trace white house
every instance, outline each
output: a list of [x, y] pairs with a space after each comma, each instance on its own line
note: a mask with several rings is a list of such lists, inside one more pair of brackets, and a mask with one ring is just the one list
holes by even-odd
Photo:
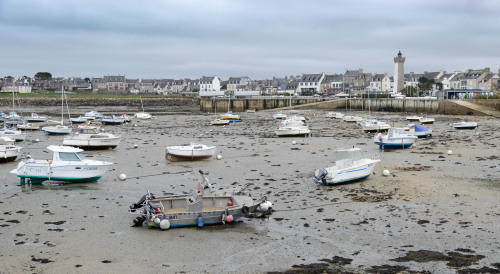
[[322, 73], [320, 74], [303, 74], [300, 80], [299, 81], [299, 88], [301, 93], [305, 93], [309, 91], [310, 92], [314, 94], [320, 92], [321, 88], [321, 84], [326, 74]]
[[217, 76], [209, 77], [203, 76], [200, 80], [200, 91], [220, 91], [221, 85], [220, 86], [221, 80]]

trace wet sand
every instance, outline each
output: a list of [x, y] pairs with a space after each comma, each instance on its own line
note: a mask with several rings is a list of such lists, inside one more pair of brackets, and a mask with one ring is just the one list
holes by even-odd
[[[127, 125], [102, 127], [107, 131], [122, 135], [123, 139], [115, 150], [85, 152], [87, 157], [109, 160], [116, 163], [98, 183], [82, 184], [45, 184], [41, 186], [20, 186], [18, 178], [8, 172], [17, 166], [17, 162], [0, 164], [0, 174], [3, 178], [0, 190], [0, 233], [2, 273], [34, 272], [39, 273], [173, 273], [177, 272], [242, 273], [321, 271], [367, 273], [387, 273], [424, 271], [446, 273], [482, 269], [491, 273], [500, 272], [500, 215], [499, 120], [487, 117], [466, 117], [434, 115], [433, 138], [417, 140], [414, 147], [403, 150], [379, 151], [372, 139], [373, 134], [362, 133], [360, 126], [325, 117], [325, 111], [304, 110], [299, 113], [307, 118], [313, 136], [306, 138], [276, 138], [273, 132], [280, 122], [272, 119], [273, 110], [241, 114], [243, 122], [223, 127], [209, 126], [210, 121], [217, 115], [201, 113], [194, 107], [190, 109], [173, 108], [149, 121], [135, 121]], [[128, 206], [137, 201], [148, 190], [154, 193], [179, 193], [191, 191], [200, 180], [197, 170], [209, 172], [209, 180], [218, 188], [244, 186], [253, 191], [266, 193], [275, 210], [268, 218], [243, 218], [231, 225], [171, 229], [166, 231], [131, 227], [134, 216], [128, 213]], [[361, 182], [330, 187], [317, 185], [312, 182], [314, 170], [331, 165], [333, 150], [358, 146], [367, 154], [379, 153], [382, 160], [368, 179]], [[164, 146], [186, 144], [192, 141], [217, 146], [216, 154], [224, 158], [192, 162], [166, 162]], [[27, 140], [21, 143], [23, 156], [50, 157], [46, 146], [62, 143], [62, 136], [44, 136], [40, 131], [29, 133]], [[449, 124], [463, 118], [476, 120], [480, 126], [474, 130], [455, 130]], [[371, 113], [397, 125], [407, 125], [403, 113]], [[102, 108], [97, 111], [127, 112], [119, 109]], [[394, 174], [386, 178], [381, 174], [385, 168]], [[127, 174], [127, 181], [117, 180], [120, 173]], [[71, 112], [80, 114], [89, 110], [81, 108]]]

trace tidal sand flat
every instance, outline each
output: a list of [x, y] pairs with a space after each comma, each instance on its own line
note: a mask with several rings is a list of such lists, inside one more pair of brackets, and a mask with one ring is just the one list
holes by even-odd
[[[97, 183], [67, 184], [56, 182], [21, 186], [17, 177], [8, 173], [17, 166], [17, 161], [0, 165], [0, 234], [2, 273], [107, 273], [144, 272], [148, 273], [203, 272], [215, 273], [314, 272], [395, 273], [399, 272], [462, 273], [473, 272], [500, 273], [500, 212], [500, 147], [500, 121], [494, 118], [434, 115], [436, 124], [426, 126], [433, 130], [432, 138], [420, 139], [409, 149], [380, 151], [373, 141], [373, 134], [364, 133], [358, 125], [326, 118], [324, 111], [304, 110], [299, 113], [306, 117], [313, 136], [296, 138], [277, 138], [274, 133], [280, 122], [271, 118], [274, 111], [259, 111], [255, 113], [241, 113], [242, 122], [219, 127], [209, 125], [217, 114], [208, 114], [184, 107], [158, 113], [155, 119], [116, 126], [102, 126], [105, 131], [120, 135], [124, 138], [115, 150], [85, 151], [86, 157], [110, 161], [115, 164]], [[192, 192], [201, 180], [197, 170], [205, 171], [216, 189], [244, 187], [251, 191], [265, 193], [273, 204], [274, 212], [266, 218], [244, 218], [227, 225], [169, 229], [165, 231], [131, 226], [134, 215], [128, 214], [128, 206], [136, 202], [148, 191], [159, 194]], [[314, 170], [333, 164], [333, 150], [358, 146], [366, 154], [379, 153], [381, 160], [370, 177], [364, 181], [336, 186], [320, 186], [313, 182]], [[217, 146], [216, 154], [223, 158], [191, 162], [170, 162], [165, 160], [165, 146], [196, 142]], [[62, 144], [63, 136], [46, 136], [37, 131], [28, 133], [19, 161], [28, 155], [45, 158], [51, 157], [46, 146]], [[392, 125], [406, 126], [405, 113], [379, 113], [371, 116], [381, 116]], [[479, 127], [474, 130], [455, 130], [450, 124], [463, 118], [478, 121]], [[127, 108], [102, 108], [97, 111], [127, 113]], [[118, 179], [120, 174], [127, 174], [125, 182]], [[390, 176], [381, 175], [385, 168], [391, 172]], [[358, 115], [368, 115], [361, 112], [352, 112]]]

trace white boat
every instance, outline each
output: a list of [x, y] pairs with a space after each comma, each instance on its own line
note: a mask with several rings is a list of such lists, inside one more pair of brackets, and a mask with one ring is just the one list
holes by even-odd
[[411, 116], [407, 116], [406, 119], [409, 121], [419, 121], [422, 117], [423, 119], [423, 117], [415, 115]]
[[341, 119], [345, 116], [344, 115], [343, 113], [335, 112], [328, 112], [326, 117], [329, 118]]
[[374, 119], [369, 119], [371, 120], [366, 120], [360, 124], [365, 132], [376, 132], [387, 131], [390, 127], [390, 125], [383, 121], [381, 121]]
[[212, 158], [216, 150], [216, 146], [206, 146], [208, 145], [193, 143], [193, 141], [190, 145], [182, 146], [170, 146], [166, 147], [166, 152], [165, 159], [170, 161], [191, 160], [199, 160]]
[[301, 116], [293, 116], [283, 121], [285, 122], [282, 122], [279, 128], [275, 130], [275, 134], [279, 137], [294, 137], [309, 136], [311, 133], [309, 128], [303, 121]]
[[422, 124], [433, 124], [435, 122], [435, 118], [425, 117], [423, 117], [419, 119], [419, 122]]
[[3, 162], [14, 161], [17, 157], [22, 147], [14, 145], [14, 140], [8, 137], [0, 137], [0, 162]]
[[33, 123], [24, 123], [22, 124], [17, 124], [17, 129], [22, 130], [39, 130], [40, 128], [41, 127], [37, 124]]
[[61, 125], [57, 125], [53, 126], [50, 126], [42, 127], [42, 131], [47, 135], [68, 135], [72, 133], [72, 128], [67, 126]]
[[467, 122], [462, 120], [462, 121], [454, 123], [451, 125], [456, 129], [474, 129], [478, 126], [477, 122]]
[[[64, 126], [64, 100], [65, 98], [64, 87], [61, 92], [61, 101], [62, 103], [61, 108], [62, 106], [61, 113], [61, 118], [60, 125], [42, 127], [42, 131], [47, 135], [66, 135], [71, 134], [72, 130], [72, 128], [67, 126]], [[68, 110], [68, 115], [69, 113], [69, 108]]]
[[6, 116], [8, 115], [0, 111], [0, 121], [2, 122], [6, 120]]
[[152, 118], [152, 115], [148, 113], [143, 112], [139, 112], [134, 114], [134, 117], [141, 120], [147, 120]]
[[53, 156], [52, 160], [43, 159], [39, 160], [30, 159], [19, 162], [18, 167], [9, 173], [17, 175], [20, 179], [21, 184], [25, 184], [27, 178], [33, 184], [40, 184], [45, 180], [54, 181], [83, 182], [96, 182], [105, 174], [108, 168], [113, 163], [102, 161], [86, 159], [82, 149], [65, 146], [52, 146], [46, 147], [53, 152]]
[[223, 120], [218, 118], [216, 119], [215, 119], [211, 121], [211, 125], [221, 126], [222, 125], [228, 125], [230, 122], [230, 120]]
[[414, 132], [415, 136], [416, 136], [419, 138], [424, 138], [431, 137], [432, 135], [432, 129], [426, 128], [425, 127], [414, 124], [410, 124], [409, 126], [409, 130], [410, 132]]
[[36, 113], [32, 113], [31, 116], [26, 118], [25, 120], [26, 122], [35, 123], [44, 122], [48, 119], [44, 116], [40, 116]]
[[83, 117], [84, 117], [88, 120], [102, 119], [102, 115], [96, 111], [91, 111], [86, 113], [85, 113]]
[[121, 116], [118, 116], [113, 115], [109, 116], [103, 117], [101, 119], [102, 124], [109, 125], [119, 125], [125, 123], [125, 118]]
[[364, 156], [362, 152], [359, 148], [354, 148], [350, 149], [345, 149], [334, 151], [334, 162], [333, 166], [318, 170], [315, 173], [314, 181], [319, 184], [324, 185], [332, 185], [339, 184], [361, 180], [367, 178], [372, 172], [375, 166], [380, 160], [378, 154]]
[[347, 116], [343, 116], [343, 121], [352, 123], [356, 123], [362, 121], [363, 119], [362, 117], [358, 116], [353, 116], [349, 115]]
[[[70, 118], [70, 121], [73, 123], [87, 123], [89, 119], [86, 119], [88, 118], [84, 116], [80, 116], [78, 117]], [[92, 118], [91, 120], [93, 120]]]
[[9, 114], [5, 116], [5, 123], [7, 124], [14, 125], [22, 123], [22, 117], [20, 116], [15, 112], [9, 112]]
[[134, 116], [135, 117], [138, 119], [143, 120], [147, 120], [152, 118], [152, 115], [148, 113], [145, 112], [144, 109], [142, 98], [141, 96], [140, 98], [142, 111], [140, 112], [135, 113]]
[[414, 132], [409, 132], [404, 129], [406, 128], [396, 128], [392, 127], [388, 130], [388, 134], [383, 135], [380, 133], [374, 136], [374, 140], [375, 144], [379, 145], [380, 150], [381, 149], [404, 148], [410, 147], [414, 143], [417, 138]]
[[26, 138], [26, 133], [23, 132], [19, 130], [12, 130], [7, 128], [4, 128], [0, 129], [0, 137], [9, 137], [9, 138], [19, 142], [20, 141], [24, 141]]
[[121, 137], [108, 133], [99, 132], [99, 128], [94, 125], [82, 125], [82, 127], [79, 126], [78, 134], [73, 135], [64, 137], [63, 145], [68, 146], [73, 146], [81, 148], [86, 150], [95, 149], [106, 149], [110, 148], [113, 149], [117, 147], [121, 140]]
[[277, 113], [273, 115], [273, 119], [286, 119], [287, 117], [287, 115], [280, 112], [278, 113]]

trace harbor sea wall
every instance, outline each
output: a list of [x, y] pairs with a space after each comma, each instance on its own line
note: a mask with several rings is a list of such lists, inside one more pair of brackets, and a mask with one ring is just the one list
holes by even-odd
[[465, 101], [479, 105], [484, 106], [500, 111], [500, 99], [469, 99]]
[[[291, 103], [294, 109], [322, 109], [326, 110], [341, 109], [364, 110], [399, 112], [415, 112], [438, 113], [439, 107], [439, 100], [430, 100], [420, 99], [416, 100], [402, 99], [315, 99], [292, 99]], [[228, 110], [228, 103], [230, 111], [241, 112], [250, 109], [262, 110], [286, 107], [290, 106], [290, 99], [273, 98], [271, 99], [231, 99], [231, 101], [226, 100], [200, 99], [200, 110], [206, 112], [223, 112]]]

